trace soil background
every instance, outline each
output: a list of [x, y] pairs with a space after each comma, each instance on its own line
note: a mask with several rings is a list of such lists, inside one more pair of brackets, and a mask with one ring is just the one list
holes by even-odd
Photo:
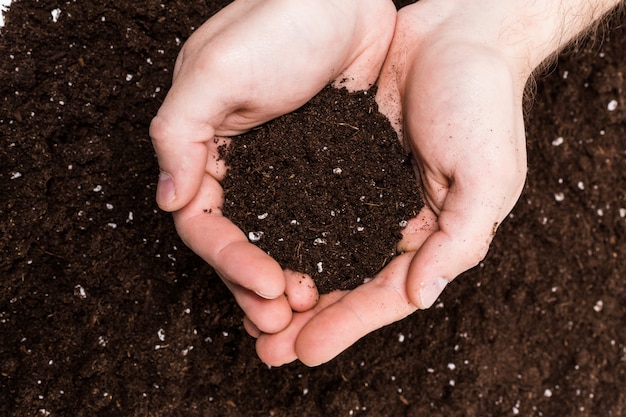
[[[452, 283], [434, 307], [371, 334], [329, 364], [310, 369], [297, 363], [271, 370], [255, 357], [254, 342], [241, 327], [241, 312], [214, 272], [180, 242], [169, 214], [159, 211], [153, 201], [158, 168], [146, 129], [169, 88], [175, 55], [191, 32], [228, 1], [59, 2], [48, 0], [15, 0], [6, 16], [6, 26], [0, 29], [0, 347], [0, 416], [601, 416], [626, 415], [626, 227], [626, 99], [624, 91], [626, 33], [619, 22], [564, 54], [537, 82], [534, 105], [527, 113], [529, 172], [527, 187], [510, 217], [502, 224], [485, 261]], [[61, 9], [57, 20], [50, 12]]]

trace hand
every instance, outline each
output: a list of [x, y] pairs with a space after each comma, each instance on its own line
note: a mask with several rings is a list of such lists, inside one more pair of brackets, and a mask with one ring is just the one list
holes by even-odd
[[460, 3], [455, 0], [422, 0], [399, 11], [393, 42], [380, 77], [377, 98], [381, 112], [386, 114], [413, 155], [422, 185], [426, 206], [404, 231], [399, 247], [405, 253], [397, 257], [372, 280], [350, 292], [337, 292], [322, 296], [318, 304], [311, 310], [295, 315], [290, 327], [275, 335], [258, 333], [257, 352], [266, 363], [278, 365], [298, 359], [311, 366], [330, 360], [369, 332], [406, 317], [417, 309], [431, 307], [448, 282], [483, 259], [498, 226], [512, 208], [521, 193], [526, 173], [525, 138], [522, 113], [522, 98], [526, 82], [535, 68], [617, 5], [620, 0], [548, 0], [539, 3], [493, 0]]
[[326, 0], [306, 1], [284, 0], [242, 0], [233, 2], [210, 19], [191, 36], [182, 49], [175, 66], [172, 87], [151, 125], [150, 132], [161, 170], [156, 199], [163, 210], [173, 211], [177, 230], [184, 242], [212, 266], [230, 289], [254, 327], [270, 334], [282, 330], [292, 319], [292, 310], [306, 310], [315, 304], [317, 297], [313, 283], [297, 284], [303, 281], [291, 272], [284, 273], [274, 260], [247, 240], [246, 236], [222, 214], [223, 195], [219, 182], [225, 174], [226, 168], [218, 156], [218, 146], [229, 143], [222, 137], [238, 134], [301, 106], [332, 80], [354, 90], [367, 88], [375, 82], [391, 42], [396, 12], [390, 0]]
[[421, 1], [400, 10], [392, 44], [380, 77], [377, 98], [380, 110], [389, 117], [401, 136], [406, 149], [412, 153], [421, 182], [426, 206], [404, 231], [399, 247], [405, 253], [397, 257], [371, 281], [350, 292], [338, 292], [323, 296], [314, 309], [295, 316], [290, 326], [281, 333], [269, 335], [258, 332], [257, 351], [262, 360], [271, 365], [278, 365], [298, 359], [309, 365], [316, 365], [330, 360], [369, 332], [401, 319], [419, 309], [429, 308], [450, 281], [482, 260], [499, 224], [508, 214], [519, 197], [525, 181], [526, 161], [522, 100], [526, 80], [530, 73], [527, 59], [510, 58], [511, 48], [481, 41], [487, 28], [482, 13], [475, 22], [483, 31], [472, 31], [467, 10], [445, 9], [444, 2]]

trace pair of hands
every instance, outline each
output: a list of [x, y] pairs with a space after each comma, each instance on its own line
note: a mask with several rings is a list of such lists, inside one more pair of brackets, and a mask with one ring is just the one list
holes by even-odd
[[[236, 0], [211, 18], [188, 39], [176, 62], [172, 87], [151, 125], [150, 132], [162, 172], [158, 183], [157, 200], [162, 209], [173, 212], [177, 230], [184, 242], [215, 269], [245, 313], [245, 329], [257, 339], [257, 352], [264, 362], [277, 366], [298, 359], [310, 366], [330, 360], [369, 332], [401, 319], [419, 309], [431, 307], [449, 281], [483, 260], [498, 225], [507, 216], [521, 193], [526, 175], [525, 138], [522, 113], [522, 93], [531, 68], [523, 54], [512, 54], [507, 44], [487, 43], [490, 33], [483, 20], [475, 22], [481, 30], [471, 30], [472, 19], [448, 1], [422, 0], [397, 12], [391, 0]], [[372, 280], [352, 291], [331, 293], [319, 297], [310, 278], [292, 271], [285, 271], [268, 255], [249, 242], [244, 233], [222, 215], [223, 192], [220, 183], [228, 169], [218, 157], [218, 147], [233, 136], [300, 107], [332, 81], [351, 90], [366, 89], [378, 82], [377, 103], [397, 130], [407, 151], [412, 153], [422, 186], [426, 206], [404, 231], [398, 249], [402, 252]]]

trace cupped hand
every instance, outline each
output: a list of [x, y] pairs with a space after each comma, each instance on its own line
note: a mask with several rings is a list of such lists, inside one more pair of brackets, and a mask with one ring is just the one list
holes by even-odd
[[272, 336], [258, 331], [257, 352], [266, 363], [278, 365], [298, 359], [308, 365], [317, 365], [330, 360], [369, 332], [401, 319], [417, 310], [430, 307], [450, 281], [483, 260], [498, 226], [514, 206], [523, 188], [526, 172], [525, 134], [523, 123], [522, 98], [527, 77], [526, 62], [508, 54], [510, 50], [503, 45], [484, 43], [478, 35], [474, 38], [466, 14], [457, 15], [437, 2], [434, 9], [430, 2], [421, 1], [400, 11], [392, 44], [378, 83], [377, 103], [396, 128], [408, 152], [412, 152], [424, 197], [425, 207], [408, 225], [398, 246], [402, 252], [372, 280], [352, 291], [323, 295], [314, 309], [296, 315], [288, 328]]
[[157, 192], [157, 202], [164, 210], [173, 211], [177, 230], [184, 242], [212, 266], [231, 290], [251, 323], [263, 332], [272, 333], [281, 330], [292, 320], [292, 310], [306, 310], [315, 304], [317, 297], [313, 284], [301, 286], [302, 279], [293, 279], [294, 273], [284, 272], [274, 260], [247, 240], [246, 236], [222, 214], [223, 194], [219, 183], [227, 170], [219, 156], [219, 146], [228, 144], [224, 137], [237, 134], [300, 107], [331, 81], [353, 90], [367, 88], [375, 82], [387, 52], [395, 24], [396, 11], [390, 0], [326, 0], [306, 1], [284, 0], [237, 0], [220, 11], [197, 30], [184, 45], [175, 64], [172, 87], [149, 128], [161, 170]]

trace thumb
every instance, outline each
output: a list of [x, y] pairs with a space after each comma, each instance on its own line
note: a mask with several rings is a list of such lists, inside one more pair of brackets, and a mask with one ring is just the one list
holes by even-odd
[[[206, 142], [214, 137], [214, 129], [209, 125], [203, 122], [198, 128], [198, 124], [188, 120], [184, 117], [171, 117], [164, 109], [165, 105], [153, 119], [150, 126], [150, 135], [158, 160], [160, 172], [156, 196], [158, 205], [165, 211], [176, 211], [186, 205], [196, 194], [200, 186], [207, 162], [208, 152]], [[177, 115], [178, 111], [172, 114]]]
[[472, 213], [470, 209], [464, 214], [443, 211], [439, 216], [438, 223], [438, 229], [430, 235], [416, 252], [408, 269], [407, 292], [410, 301], [420, 309], [426, 309], [432, 306], [449, 283], [457, 276], [475, 266], [485, 257], [498, 224], [478, 208]]

